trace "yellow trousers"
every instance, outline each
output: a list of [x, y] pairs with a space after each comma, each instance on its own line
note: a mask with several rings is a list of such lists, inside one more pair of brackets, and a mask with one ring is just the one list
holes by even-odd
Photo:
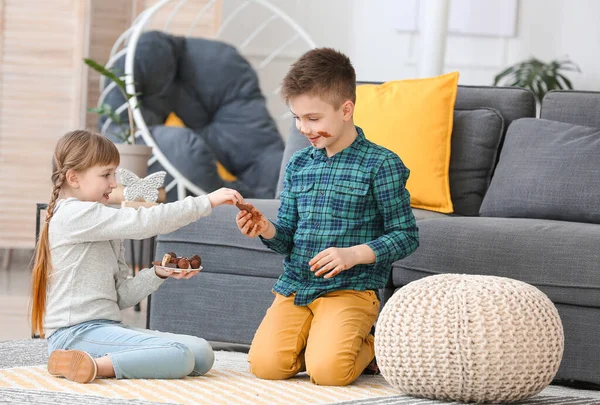
[[275, 300], [268, 310], [255, 335], [248, 356], [251, 372], [259, 378], [273, 380], [286, 379], [306, 370], [312, 382], [319, 385], [343, 386], [352, 383], [374, 358], [374, 338], [369, 333], [377, 317], [379, 309], [379, 301], [374, 291], [364, 291], [345, 290], [329, 293], [318, 298], [307, 306], [294, 306], [294, 294], [287, 298], [275, 292]]

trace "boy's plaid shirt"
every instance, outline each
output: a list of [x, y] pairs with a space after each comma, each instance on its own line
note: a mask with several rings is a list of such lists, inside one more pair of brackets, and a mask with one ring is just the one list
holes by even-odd
[[[276, 252], [285, 255], [284, 270], [274, 287], [275, 291], [285, 296], [296, 293], [294, 301], [296, 305], [307, 305], [322, 294], [339, 290], [376, 290], [385, 286], [390, 275], [392, 263], [412, 253], [418, 247], [418, 230], [410, 205], [410, 195], [404, 187], [410, 173], [396, 154], [367, 140], [361, 128], [357, 127], [358, 137], [349, 147], [329, 158], [325, 150], [308, 147], [294, 154], [286, 167], [284, 188], [281, 194], [275, 237], [269, 240], [261, 239], [265, 245]], [[376, 262], [369, 265], [358, 265], [342, 272], [330, 279], [315, 276], [307, 263], [318, 253], [329, 247], [349, 247], [366, 243], [376, 253]]]

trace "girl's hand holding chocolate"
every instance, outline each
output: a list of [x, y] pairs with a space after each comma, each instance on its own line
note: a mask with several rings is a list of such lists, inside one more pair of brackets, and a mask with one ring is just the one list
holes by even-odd
[[164, 278], [188, 279], [196, 275], [201, 269], [202, 258], [196, 254], [188, 258], [186, 257], [178, 257], [173, 251], [165, 254], [160, 262], [157, 261], [153, 262], [155, 272], [159, 277]]
[[243, 198], [239, 192], [235, 190], [227, 188], [221, 188], [207, 195], [213, 208], [222, 204], [233, 205], [237, 203], [242, 203], [244, 202]]
[[156, 274], [161, 278], [188, 279], [198, 274], [200, 270], [198, 269], [191, 269], [183, 271], [180, 270], [176, 272], [174, 268], [155, 267], [154, 269]]

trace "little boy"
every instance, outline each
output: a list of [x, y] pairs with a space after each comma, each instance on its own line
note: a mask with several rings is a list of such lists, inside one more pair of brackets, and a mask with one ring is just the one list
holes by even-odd
[[333, 49], [321, 48], [309, 51], [294, 63], [282, 83], [282, 94], [295, 119], [297, 128], [313, 145], [295, 153], [287, 164], [277, 223], [272, 223], [255, 209], [240, 211], [236, 218], [237, 224], [242, 233], [250, 237], [258, 236], [267, 247], [285, 256], [284, 271], [273, 288], [275, 299], [256, 332], [248, 357], [251, 372], [259, 378], [276, 380], [289, 378], [306, 369], [312, 382], [321, 385], [347, 385], [353, 382], [374, 359], [374, 337], [370, 332], [379, 312], [379, 301], [374, 290], [384, 287], [390, 275], [392, 263], [412, 253], [418, 247], [418, 229], [410, 207], [410, 197], [405, 187], [410, 172], [396, 154], [367, 140], [361, 128], [354, 126], [353, 115], [356, 98], [356, 75], [349, 58]]

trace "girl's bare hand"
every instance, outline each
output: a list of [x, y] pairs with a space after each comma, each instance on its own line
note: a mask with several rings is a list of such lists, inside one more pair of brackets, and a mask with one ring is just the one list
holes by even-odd
[[155, 272], [159, 277], [164, 278], [184, 279], [188, 279], [198, 274], [200, 270], [199, 269], [195, 269], [183, 270], [175, 272], [174, 269], [170, 269], [167, 271], [166, 269], [162, 268], [155, 267]]
[[190, 269], [188, 270], [184, 270], [178, 273], [174, 272], [173, 271], [169, 278], [182, 279], [189, 279], [193, 277], [198, 274], [201, 270], [194, 269]]
[[244, 202], [243, 198], [239, 192], [233, 189], [225, 188], [221, 188], [207, 195], [212, 207], [213, 208], [222, 204], [233, 205], [237, 203], [242, 203]]

